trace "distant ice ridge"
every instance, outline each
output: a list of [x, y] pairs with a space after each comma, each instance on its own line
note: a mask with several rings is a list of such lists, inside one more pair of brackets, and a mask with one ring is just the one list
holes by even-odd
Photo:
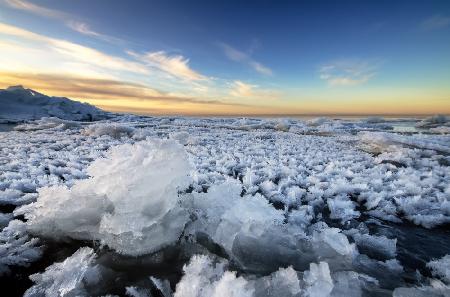
[[29, 120], [36, 120], [45, 117], [55, 117], [66, 120], [85, 120], [89, 121], [103, 119], [107, 117], [107, 113], [89, 104], [75, 101], [62, 97], [50, 97], [32, 90], [24, 88], [21, 86], [14, 86], [0, 91], [0, 121], [7, 122], [17, 122]]
[[21, 208], [17, 213], [25, 213], [29, 230], [34, 233], [49, 237], [58, 238], [93, 239], [98, 240], [123, 254], [132, 255], [139, 255], [153, 252], [177, 240], [183, 230], [188, 218], [186, 212], [180, 207], [178, 193], [189, 185], [189, 175], [191, 167], [185, 152], [177, 142], [168, 140], [153, 140], [138, 143], [134, 145], [126, 144], [112, 148], [104, 159], [98, 159], [90, 165], [87, 171], [92, 178], [76, 181], [70, 189], [65, 186], [55, 186], [40, 189], [37, 201]]
[[41, 119], [22, 124], [16, 126], [13, 130], [20, 131], [32, 131], [48, 129], [56, 129], [63, 130], [73, 128], [78, 128], [81, 126], [80, 122], [75, 121], [65, 120], [55, 117], [42, 117]]

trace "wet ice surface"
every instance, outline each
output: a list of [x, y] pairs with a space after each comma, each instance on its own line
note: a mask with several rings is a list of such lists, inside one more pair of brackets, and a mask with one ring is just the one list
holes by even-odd
[[118, 116], [110, 120], [91, 123], [46, 118], [17, 126], [11, 131], [0, 132], [0, 262], [1, 286], [12, 296], [166, 296], [449, 296], [450, 218], [450, 139], [448, 118], [437, 117], [421, 121], [384, 120], [379, 118], [360, 120], [237, 119], [151, 118], [132, 116]]

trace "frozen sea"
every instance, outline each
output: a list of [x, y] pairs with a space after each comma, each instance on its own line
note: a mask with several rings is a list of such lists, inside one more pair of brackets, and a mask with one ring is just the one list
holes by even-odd
[[0, 270], [2, 296], [206, 296], [450, 296], [450, 121], [448, 117], [416, 118], [219, 118], [151, 117], [128, 115], [113, 115], [109, 119], [92, 122], [72, 121], [49, 117], [0, 127]]

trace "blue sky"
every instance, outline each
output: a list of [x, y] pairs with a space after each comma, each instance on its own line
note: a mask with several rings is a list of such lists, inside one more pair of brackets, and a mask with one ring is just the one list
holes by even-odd
[[[0, 63], [4, 83], [17, 81], [57, 95], [67, 95], [115, 110], [128, 110], [152, 113], [273, 113], [381, 113], [421, 113], [450, 112], [450, 1], [144, 1], [65, 1], [0, 0], [0, 40], [2, 44]], [[55, 86], [62, 78], [73, 83], [71, 89]], [[99, 89], [108, 87], [108, 92], [92, 91], [96, 81]], [[76, 80], [83, 78], [83, 85]], [[118, 82], [111, 87], [111, 81]]]

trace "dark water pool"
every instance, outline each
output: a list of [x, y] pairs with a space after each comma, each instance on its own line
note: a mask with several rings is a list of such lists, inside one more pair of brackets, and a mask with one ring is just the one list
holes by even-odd
[[17, 124], [1, 124], [0, 122], [0, 132], [8, 132], [13, 130], [16, 125]]

